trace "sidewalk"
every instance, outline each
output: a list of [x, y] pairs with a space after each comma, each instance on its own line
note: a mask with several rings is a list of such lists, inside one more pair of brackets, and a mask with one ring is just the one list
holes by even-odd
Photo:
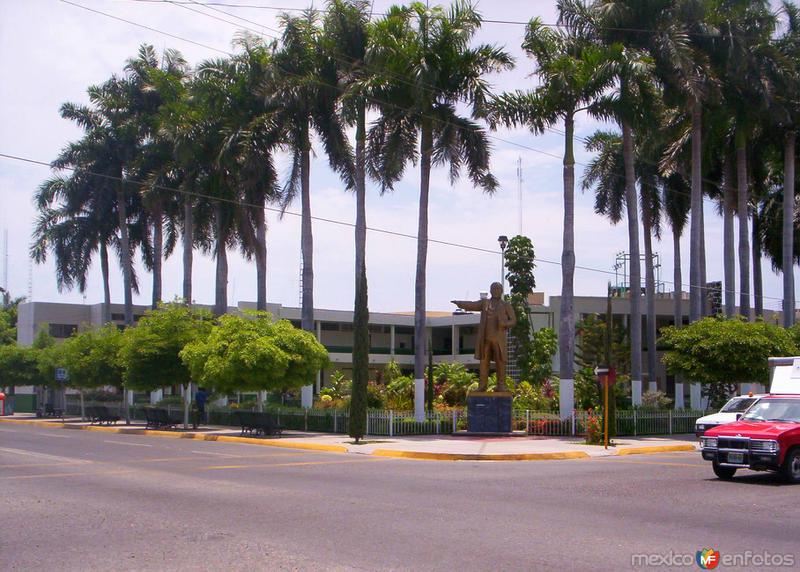
[[190, 439], [244, 443], [275, 447], [413, 459], [449, 461], [462, 460], [500, 461], [520, 461], [574, 459], [608, 456], [646, 454], [697, 450], [695, 435], [675, 435], [668, 437], [626, 437], [614, 439], [615, 446], [606, 450], [601, 446], [585, 445], [579, 437], [556, 437], [534, 436], [506, 438], [500, 437], [459, 437], [435, 435], [396, 437], [370, 436], [357, 445], [347, 435], [288, 431], [279, 438], [241, 437], [239, 429], [222, 426], [205, 426], [195, 431], [146, 430], [142, 424], [102, 426], [92, 425], [75, 417], [67, 417], [65, 421], [40, 419], [31, 414], [18, 414], [0, 418], [0, 422], [35, 426]]

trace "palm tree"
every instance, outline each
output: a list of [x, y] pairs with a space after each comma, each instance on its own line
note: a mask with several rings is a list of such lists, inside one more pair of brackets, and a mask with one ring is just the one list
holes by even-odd
[[[604, 52], [591, 44], [586, 37], [581, 36], [580, 30], [569, 25], [563, 33], [544, 26], [538, 18], [528, 22], [523, 48], [537, 63], [537, 74], [542, 84], [536, 90], [502, 94], [493, 101], [488, 112], [491, 124], [526, 125], [536, 134], [560, 121], [564, 123], [565, 136], [563, 168], [564, 218], [562, 250], [562, 282], [559, 327], [559, 375], [562, 392], [561, 415], [568, 415], [575, 406], [568, 390], [573, 386], [575, 352], [574, 279], [575, 260], [574, 243], [574, 132], [575, 116], [589, 108], [610, 83], [611, 77], [604, 68]], [[559, 2], [559, 9], [563, 10], [564, 2]]]
[[[651, 382], [656, 380], [656, 348], [655, 277], [653, 259], [652, 238], [660, 236], [661, 189], [666, 186], [653, 158], [653, 149], [648, 147], [646, 138], [642, 137], [635, 151], [635, 169], [641, 201], [641, 210], [645, 247], [645, 267], [646, 335], [648, 350], [647, 376]], [[585, 170], [582, 186], [584, 190], [596, 189], [595, 200], [595, 212], [607, 216], [614, 225], [622, 220], [623, 210], [629, 209], [626, 179], [623, 138], [619, 134], [600, 130], [586, 139], [586, 150], [597, 153]], [[632, 208], [638, 208], [635, 202]]]
[[674, 302], [673, 313], [674, 325], [679, 328], [683, 323], [681, 251], [680, 240], [687, 222], [691, 205], [690, 201], [691, 197], [690, 186], [684, 176], [676, 172], [666, 176], [662, 188], [662, 202], [664, 206], [664, 210], [672, 231], [673, 245], [673, 264]]
[[370, 64], [367, 60], [371, 31], [369, 20], [371, 4], [365, 0], [330, 0], [324, 24], [324, 35], [327, 51], [335, 60], [340, 85], [343, 89], [342, 100], [343, 123], [350, 125], [355, 124], [355, 143], [354, 183], [356, 200], [355, 247], [355, 276], [353, 367], [350, 419], [348, 429], [351, 436], [358, 440], [363, 436], [366, 428], [367, 394], [370, 343], [369, 332], [368, 286], [366, 268], [366, 112], [371, 101], [369, 97], [369, 85], [374, 76]]
[[[126, 180], [136, 156], [139, 139], [139, 129], [130, 111], [130, 86], [125, 79], [114, 77], [99, 86], [93, 86], [88, 89], [90, 107], [67, 103], [61, 106], [61, 117], [73, 120], [84, 130], [84, 138], [67, 146], [53, 163], [55, 169], [71, 168], [95, 177], [103, 178], [104, 184], [93, 187], [107, 193], [112, 192], [115, 198], [116, 230], [119, 234], [116, 245], [122, 266], [125, 309], [124, 316], [126, 325], [133, 325], [132, 294], [138, 290], [132, 262], [133, 251], [139, 241], [132, 241], [130, 222], [136, 212], [141, 210], [141, 198], [138, 185]], [[134, 239], [146, 240], [146, 235], [138, 233]]]
[[449, 165], [451, 183], [458, 179], [460, 167], [464, 165], [472, 182], [487, 193], [494, 192], [498, 183], [489, 170], [489, 144], [484, 129], [474, 121], [457, 113], [457, 105], [464, 104], [470, 107], [473, 117], [483, 114], [490, 94], [483, 74], [511, 67], [511, 57], [502, 50], [490, 45], [469, 46], [482, 21], [479, 15], [471, 6], [458, 3], [445, 10], [441, 7], [427, 8], [423, 3], [416, 2], [407, 7], [393, 7], [385, 17], [375, 24], [373, 69], [380, 75], [376, 82], [375, 96], [382, 114], [375, 122], [369, 134], [368, 167], [373, 177], [380, 181], [384, 190], [389, 190], [402, 175], [408, 161], [420, 161], [420, 189], [415, 290], [415, 409], [418, 419], [423, 415], [424, 372], [426, 353], [426, 270], [428, 239], [428, 209], [431, 166]]
[[702, 172], [702, 148], [704, 104], [715, 94], [715, 80], [709, 64], [708, 45], [715, 29], [710, 23], [709, 13], [713, 10], [711, 3], [704, 0], [659, 0], [648, 2], [637, 0], [598, 0], [593, 6], [592, 15], [601, 21], [602, 36], [608, 41], [619, 41], [630, 49], [645, 49], [653, 59], [654, 71], [663, 87], [665, 101], [684, 110], [690, 121], [691, 157], [690, 296], [690, 318], [693, 322], [704, 314], [704, 284], [705, 280]]
[[735, 122], [735, 134], [734, 138], [736, 163], [739, 266], [741, 287], [739, 313], [750, 319], [750, 238], [748, 229], [750, 184], [748, 178], [747, 154], [749, 141], [756, 135], [758, 128], [770, 105], [771, 91], [768, 72], [771, 65], [767, 47], [776, 22], [766, 0], [722, 0], [721, 5], [724, 15], [719, 17], [720, 36], [715, 41], [713, 54], [719, 74], [724, 80], [723, 89], [726, 109]]
[[86, 173], [76, 172], [68, 177], [56, 176], [41, 184], [34, 199], [40, 214], [34, 227], [31, 257], [38, 263], [44, 263], [50, 250], [55, 257], [56, 278], [59, 291], [71, 289], [76, 286], [81, 293], [85, 292], [92, 258], [99, 253], [104, 296], [103, 323], [111, 322], [108, 248], [116, 241], [114, 218], [107, 215], [114, 209], [114, 195], [103, 188], [104, 180]]
[[794, 323], [794, 290], [793, 261], [796, 257], [794, 246], [795, 227], [793, 223], [795, 219], [795, 195], [797, 130], [800, 123], [800, 104], [796, 96], [800, 88], [800, 9], [791, 2], [784, 0], [781, 7], [787, 21], [786, 29], [777, 42], [777, 47], [781, 60], [776, 80], [779, 87], [773, 107], [772, 117], [776, 120], [778, 130], [783, 136], [782, 248], [781, 265], [783, 280], [783, 325], [790, 328]]
[[[125, 67], [131, 88], [131, 112], [136, 115], [142, 141], [136, 161], [136, 178], [150, 182], [145, 189], [143, 202], [152, 230], [151, 243], [153, 251], [145, 251], [144, 263], [153, 273], [152, 298], [152, 307], [156, 308], [162, 299], [162, 259], [171, 254], [177, 240], [176, 229], [174, 222], [177, 215], [174, 193], [163, 190], [180, 186], [183, 172], [175, 169], [172, 162], [173, 145], [160, 128], [161, 111], [163, 107], [173, 105], [182, 92], [180, 88], [187, 78], [188, 65], [179, 52], [166, 49], [160, 58], [152, 46], [145, 44], [140, 47], [137, 57], [129, 59]], [[168, 233], [166, 251], [164, 245], [164, 232], [165, 222]]]
[[220, 159], [226, 166], [247, 208], [238, 210], [238, 231], [242, 241], [242, 253], [255, 258], [257, 274], [257, 309], [265, 311], [267, 307], [266, 261], [267, 257], [265, 203], [278, 200], [277, 173], [272, 156], [283, 138], [283, 130], [273, 119], [274, 111], [266, 106], [261, 93], [272, 62], [269, 47], [254, 36], [245, 33], [237, 39], [236, 44], [243, 51], [230, 59], [231, 71], [234, 77], [228, 91], [230, 113], [225, 119], [224, 133], [226, 137], [220, 152]]
[[283, 188], [283, 204], [285, 209], [299, 194], [301, 199], [302, 302], [301, 327], [308, 331], [314, 331], [313, 275], [313, 244], [310, 187], [311, 136], [314, 131], [321, 139], [331, 166], [342, 178], [349, 189], [353, 186], [353, 166], [350, 146], [337, 110], [339, 92], [337, 84], [335, 61], [322, 50], [318, 13], [310, 8], [302, 16], [294, 17], [285, 14], [281, 16], [283, 34], [280, 47], [273, 57], [272, 75], [263, 87], [268, 106], [275, 109], [275, 122], [286, 128], [285, 146], [292, 156], [291, 172]]

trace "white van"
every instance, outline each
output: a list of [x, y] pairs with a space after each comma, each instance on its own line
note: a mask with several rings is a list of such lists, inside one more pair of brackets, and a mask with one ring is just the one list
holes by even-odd
[[770, 394], [800, 394], [800, 357], [776, 357], [769, 358], [770, 378]]

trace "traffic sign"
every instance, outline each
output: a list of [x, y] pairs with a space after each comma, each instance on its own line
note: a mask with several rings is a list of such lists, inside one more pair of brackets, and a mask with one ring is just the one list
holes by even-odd
[[62, 382], [68, 381], [69, 377], [66, 368], [55, 368], [55, 381]]

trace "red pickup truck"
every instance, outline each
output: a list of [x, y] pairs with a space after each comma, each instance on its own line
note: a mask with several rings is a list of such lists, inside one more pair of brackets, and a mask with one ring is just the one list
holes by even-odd
[[712, 462], [714, 473], [721, 479], [730, 480], [739, 469], [779, 471], [787, 481], [800, 484], [800, 395], [789, 395], [771, 394], [764, 397], [744, 413], [738, 421], [716, 427], [705, 432], [701, 439], [702, 456], [706, 460]]

